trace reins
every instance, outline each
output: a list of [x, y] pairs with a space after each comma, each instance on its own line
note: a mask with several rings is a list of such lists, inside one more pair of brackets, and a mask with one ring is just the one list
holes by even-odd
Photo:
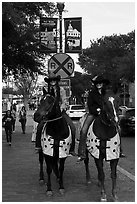
[[[101, 121], [104, 125], [109, 126], [109, 127], [113, 125], [111, 124], [109, 124], [102, 119], [102, 117], [100, 117]], [[112, 120], [111, 121], [112, 123]]]
[[52, 122], [58, 120], [62, 118], [62, 116], [59, 117], [54, 119], [48, 120], [45, 122]]

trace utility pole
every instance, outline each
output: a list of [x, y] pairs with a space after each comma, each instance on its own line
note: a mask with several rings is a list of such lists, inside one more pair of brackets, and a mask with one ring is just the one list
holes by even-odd
[[59, 25], [60, 29], [60, 39], [59, 37], [60, 41], [59, 40], [60, 43], [60, 49], [59, 50], [61, 54], [63, 52], [62, 47], [62, 13], [64, 9], [65, 5], [64, 6], [64, 2], [58, 2], [57, 4], [57, 8], [59, 12], [59, 19], [60, 25], [59, 23], [60, 27]]

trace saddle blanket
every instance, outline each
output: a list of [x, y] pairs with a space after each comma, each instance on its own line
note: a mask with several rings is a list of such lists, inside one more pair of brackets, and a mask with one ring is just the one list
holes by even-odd
[[[118, 133], [115, 136], [109, 140], [106, 141], [106, 161], [113, 160], [111, 159], [116, 159], [120, 157], [120, 137]], [[93, 127], [94, 121], [93, 122], [90, 126], [87, 134], [87, 140], [86, 145], [87, 143], [87, 148], [91, 155], [96, 158], [99, 159], [99, 148], [98, 148], [100, 145], [100, 139], [95, 135], [93, 131]], [[86, 115], [84, 115], [80, 120], [80, 125], [79, 123], [80, 127], [79, 128], [81, 129], [83, 125], [84, 121], [86, 117]]]
[[[46, 134], [46, 124], [45, 124], [42, 131], [41, 139], [41, 143], [42, 149], [44, 154], [51, 156], [55, 155], [54, 154], [53, 150], [54, 152], [54, 149], [55, 141], [53, 137], [49, 135]], [[69, 136], [65, 139], [59, 141], [59, 158], [64, 158], [68, 156], [69, 155], [69, 151], [72, 140], [71, 135], [71, 131], [69, 126], [68, 125], [69, 129]]]

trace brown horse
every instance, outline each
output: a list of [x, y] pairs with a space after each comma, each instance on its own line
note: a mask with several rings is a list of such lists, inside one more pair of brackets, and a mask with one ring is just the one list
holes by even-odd
[[[107, 199], [104, 181], [105, 181], [105, 175], [103, 167], [103, 160], [110, 161], [111, 174], [112, 184], [112, 192], [113, 200], [118, 202], [118, 198], [116, 192], [116, 187], [117, 167], [120, 155], [120, 139], [118, 125], [118, 117], [117, 117], [115, 108], [114, 103], [114, 98], [110, 97], [107, 97], [104, 104], [104, 107], [100, 114], [93, 122], [90, 126], [88, 131], [87, 138], [87, 142], [86, 159], [84, 160], [86, 171], [86, 176], [87, 182], [90, 182], [89, 164], [89, 160], [88, 153], [90, 153], [93, 157], [97, 168], [98, 174], [98, 179], [99, 185], [101, 188], [101, 201], [107, 201]], [[84, 116], [81, 120], [81, 125], [84, 121]]]
[[40, 171], [40, 179], [44, 179], [43, 176], [43, 156], [45, 160], [47, 168], [47, 177], [48, 175], [47, 184], [47, 195], [51, 196], [52, 194], [51, 181], [51, 174], [53, 169], [59, 183], [59, 189], [61, 194], [63, 194], [64, 193], [63, 176], [65, 161], [68, 155], [69, 155], [69, 151], [72, 139], [71, 136], [71, 132], [69, 126], [68, 126], [66, 121], [62, 116], [58, 100], [50, 94], [46, 94], [44, 98], [41, 100], [40, 105], [34, 115], [34, 119], [35, 121], [37, 117], [40, 121], [45, 119], [45, 124], [42, 131], [41, 140], [42, 152], [39, 153]]

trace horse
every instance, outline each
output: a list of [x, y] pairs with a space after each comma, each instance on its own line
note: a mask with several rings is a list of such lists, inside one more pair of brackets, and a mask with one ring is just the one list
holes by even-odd
[[71, 135], [71, 130], [65, 119], [65, 118], [62, 117], [62, 114], [60, 109], [59, 102], [55, 97], [48, 93], [42, 99], [38, 108], [34, 114], [34, 119], [36, 122], [36, 117], [38, 121], [45, 120], [45, 122], [41, 135], [41, 144], [42, 150], [39, 154], [40, 170], [40, 180], [44, 180], [43, 167], [43, 159], [44, 157], [46, 163], [47, 169], [47, 195], [49, 196], [53, 195], [51, 184], [51, 177], [52, 169], [55, 174], [57, 178], [57, 180], [59, 184], [59, 193], [64, 194], [63, 174], [64, 170], [65, 161], [68, 155], [69, 155], [69, 151], [72, 140]]
[[[105, 160], [110, 162], [111, 173], [112, 185], [112, 196], [114, 201], [117, 202], [118, 200], [116, 189], [117, 167], [120, 155], [120, 137], [118, 123], [118, 118], [116, 112], [115, 106], [114, 99], [113, 97], [106, 97], [103, 109], [98, 117], [96, 117], [90, 126], [88, 130], [87, 136], [86, 147], [86, 159], [84, 160], [86, 172], [86, 179], [88, 183], [91, 183], [90, 179], [89, 166], [89, 153], [94, 159], [98, 174], [98, 185], [100, 186], [101, 190], [101, 196], [100, 201], [102, 202], [106, 202], [107, 200], [106, 192], [105, 187], [104, 180], [105, 182], [105, 175], [103, 167], [103, 162], [104, 158]], [[86, 116], [82, 116], [84, 117], [80, 119], [80, 121], [81, 127], [84, 122]]]

